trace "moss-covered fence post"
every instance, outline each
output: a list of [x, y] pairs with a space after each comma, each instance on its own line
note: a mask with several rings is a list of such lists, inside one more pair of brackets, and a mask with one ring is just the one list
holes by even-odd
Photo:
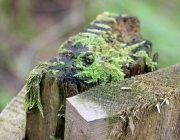
[[153, 71], [157, 69], [157, 62], [158, 54], [155, 54], [151, 60], [152, 43], [141, 36], [140, 31], [140, 21], [135, 17], [124, 15], [119, 15], [105, 12], [99, 16], [91, 23], [87, 29], [77, 35], [70, 38], [61, 45], [58, 52], [58, 55], [50, 61], [40, 63], [33, 69], [27, 81], [25, 100], [25, 108], [27, 113], [26, 124], [26, 139], [31, 140], [38, 140], [60, 139], [64, 139], [65, 113], [65, 102], [66, 98], [79, 94], [95, 86], [99, 85], [103, 86], [108, 83], [119, 81], [123, 79]]

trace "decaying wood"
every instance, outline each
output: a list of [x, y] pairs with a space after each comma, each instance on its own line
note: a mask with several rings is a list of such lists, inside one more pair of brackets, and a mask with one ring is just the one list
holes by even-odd
[[[91, 23], [89, 27], [81, 33], [67, 40], [60, 48], [57, 57], [47, 62], [41, 63], [35, 67], [28, 78], [27, 83], [25, 97], [25, 108], [27, 112], [26, 121], [26, 135], [25, 139], [32, 140], [41, 140], [39, 139], [48, 140], [54, 137], [60, 139], [64, 139], [64, 130], [65, 120], [64, 116], [66, 107], [65, 102], [67, 97], [71, 97], [88, 90], [93, 87], [106, 82], [110, 83], [113, 80], [128, 78], [132, 76], [146, 73], [155, 70], [156, 66], [154, 62], [150, 62], [146, 60], [147, 56], [150, 60], [152, 46], [151, 42], [143, 38], [140, 34], [140, 22], [136, 17], [115, 15], [115, 14], [106, 13], [99, 15], [97, 19]], [[106, 68], [98, 74], [104, 74], [103, 77], [93, 78], [87, 76], [76, 76], [79, 72], [83, 72], [85, 68], [92, 66], [94, 62], [100, 62], [101, 67]], [[85, 125], [83, 124], [88, 120], [82, 120], [81, 124], [84, 129], [77, 139], [88, 139], [91, 135], [86, 136], [86, 132], [89, 133], [89, 128], [85, 128], [89, 123]], [[74, 124], [72, 124], [72, 132], [66, 131], [66, 137], [74, 140]], [[96, 111], [90, 113], [94, 114], [95, 118], [88, 118], [89, 121], [93, 121], [93, 119], [101, 118], [103, 115], [107, 116], [107, 114], [100, 114], [96, 116]], [[107, 104], [111, 103], [109, 100], [110, 96], [105, 96], [101, 94], [102, 98], [97, 97], [98, 102], [101, 102], [101, 99], [106, 98]], [[107, 131], [103, 129], [104, 123], [103, 120], [101, 124], [99, 121], [98, 127], [103, 130], [98, 134], [103, 134]], [[100, 95], [95, 93], [100, 93], [105, 92], [100, 86], [98, 92], [94, 90], [94, 95], [95, 97]], [[96, 122], [91, 129], [95, 139], [96, 138], [101, 138], [92, 131], [96, 129]], [[120, 87], [124, 92], [132, 90], [126, 84], [124, 87]], [[142, 50], [148, 55], [143, 57], [136, 54]], [[67, 124], [67, 130], [70, 128], [69, 121]], [[99, 109], [99, 106], [92, 104], [95, 108]], [[93, 79], [93, 82], [88, 83], [86, 82]], [[112, 72], [117, 71], [114, 76]], [[122, 77], [120, 78], [121, 72], [123, 73]], [[102, 105], [106, 106], [105, 101]], [[67, 114], [67, 120], [68, 122], [69, 117]], [[69, 105], [66, 109], [70, 109]], [[24, 122], [23, 118], [19, 118]], [[153, 60], [158, 61], [156, 60], [154, 56]], [[15, 132], [18, 133], [18, 132], [15, 128]], [[23, 116], [25, 114], [19, 113]], [[98, 42], [94, 41], [98, 39]], [[95, 55], [91, 53], [97, 53]], [[110, 88], [112, 86], [106, 86]], [[104, 136], [100, 137], [104, 139]], [[111, 73], [107, 72], [111, 71]], [[18, 95], [17, 99], [19, 99]]]
[[[29, 79], [27, 84], [26, 103], [27, 114], [26, 131], [26, 139], [30, 140], [39, 139], [48, 140], [53, 137], [64, 139], [64, 129], [65, 121], [64, 117], [65, 111], [65, 101], [67, 97], [71, 97], [89, 89], [101, 83], [101, 78], [95, 83], [91, 83], [89, 84], [85, 82], [89, 77], [79, 77], [73, 76], [83, 70], [77, 66], [81, 65], [77, 63], [78, 56], [82, 53], [89, 54], [90, 51], [86, 44], [77, 41], [81, 40], [91, 38], [91, 36], [100, 36], [100, 32], [103, 32], [102, 36], [105, 35], [104, 41], [110, 45], [121, 44], [125, 44], [123, 48], [125, 48], [135, 44], [137, 44], [139, 48], [135, 48], [130, 55], [135, 62], [135, 63], [128, 65], [125, 63], [121, 64], [126, 77], [130, 77], [139, 74], [145, 73], [149, 71], [147, 68], [147, 64], [144, 58], [131, 56], [138, 51], [143, 50], [150, 56], [151, 52], [151, 43], [143, 38], [140, 34], [140, 25], [139, 21], [136, 17], [122, 16], [110, 16], [106, 13], [103, 15], [101, 15], [100, 19], [94, 21], [89, 27], [78, 36], [73, 37], [66, 42], [61, 46], [57, 57], [49, 61], [48, 64], [44, 64], [40, 66], [34, 70]], [[91, 59], [85, 59], [86, 55], [81, 58], [83, 65], [87, 67], [92, 64]], [[53, 65], [57, 63], [63, 63], [63, 65]], [[115, 61], [113, 60], [109, 60], [108, 56], [105, 61]], [[102, 49], [104, 48], [97, 48], [100, 46], [93, 46], [95, 48]], [[111, 77], [110, 75], [108, 81], [111, 82]], [[122, 55], [120, 51], [117, 57]], [[104, 59], [102, 56], [97, 59]], [[106, 20], [105, 18], [101, 16], [105, 16]], [[111, 47], [109, 45], [109, 50]]]
[[3, 140], [22, 140], [25, 136], [26, 117], [26, 114], [24, 108], [24, 95], [26, 91], [24, 87], [19, 93], [7, 106], [1, 113], [0, 116], [0, 139]]
[[155, 72], [142, 75], [136, 76], [130, 79], [126, 79], [122, 81], [116, 83], [103, 86], [96, 87], [89, 90], [82, 94], [73, 97], [67, 98], [66, 104], [65, 125], [65, 140], [111, 140], [179, 140], [180, 134], [180, 121], [179, 117], [180, 111], [180, 63], [171, 67], [159, 70]]

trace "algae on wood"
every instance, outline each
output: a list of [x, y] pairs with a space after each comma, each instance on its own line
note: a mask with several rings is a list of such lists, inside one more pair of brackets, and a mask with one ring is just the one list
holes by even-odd
[[[152, 73], [136, 76], [132, 78], [123, 80], [119, 82], [109, 84], [105, 86], [99, 86], [91, 89], [79, 95], [73, 97], [67, 98], [66, 105], [66, 112], [65, 116], [66, 120], [65, 125], [65, 140], [73, 139], [74, 140], [95, 140], [93, 139], [100, 140], [125, 140], [129, 139], [134, 140], [146, 140], [144, 139], [153, 140], [162, 140], [160, 139], [166, 140], [170, 139], [177, 140], [179, 139], [180, 132], [179, 128], [180, 120], [179, 122], [180, 98], [180, 63], [171, 67], [164, 69], [159, 70]], [[124, 87], [128, 87], [126, 91]]]

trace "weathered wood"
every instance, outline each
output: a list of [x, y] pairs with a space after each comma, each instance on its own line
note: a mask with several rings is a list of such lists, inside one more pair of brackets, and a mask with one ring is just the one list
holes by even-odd
[[180, 111], [180, 63], [171, 67], [159, 70], [155, 72], [142, 75], [136, 76], [130, 79], [126, 79], [122, 81], [104, 86], [93, 88], [89, 90], [82, 94], [73, 97], [67, 98], [66, 102], [65, 127], [65, 140], [128, 140], [171, 140], [179, 140], [180, 134], [180, 121], [179, 117]]
[[[36, 67], [31, 73], [28, 79], [27, 86], [27, 92], [25, 96], [25, 107], [27, 112], [26, 139], [30, 140], [39, 139], [47, 140], [54, 136], [57, 138], [64, 139], [64, 125], [65, 121], [64, 117], [65, 103], [65, 99], [83, 92], [94, 86], [104, 83], [118, 80], [136, 75], [145, 73], [156, 69], [155, 62], [146, 61], [147, 57], [152, 61], [149, 57], [151, 56], [151, 51], [152, 47], [150, 42], [144, 39], [140, 34], [140, 22], [136, 17], [113, 15], [115, 14], [104, 13], [97, 18], [87, 29], [78, 35], [71, 38], [61, 46], [57, 57], [47, 62], [42, 63], [36, 66]], [[146, 56], [139, 56], [137, 52], [139, 52], [144, 49]], [[93, 66], [94, 63], [99, 65], [95, 70]], [[90, 67], [91, 68], [91, 72], [85, 70]], [[87, 81], [92, 81], [89, 83], [85, 82]]]
[[[101, 130], [102, 134], [104, 130], [108, 131], [108, 135], [107, 139], [115, 140], [118, 139], [142, 139], [170, 140], [168, 139], [179, 140], [179, 123], [179, 113], [180, 107], [179, 103], [180, 72], [180, 64], [177, 65], [151, 73], [145, 75], [135, 76], [134, 78], [121, 81], [122, 82], [115, 85], [108, 85], [105, 87], [98, 87], [94, 88], [87, 92], [67, 100], [67, 104], [66, 119], [66, 132], [65, 136], [69, 138], [78, 139], [85, 138], [87, 133], [92, 136], [89, 132], [90, 128], [93, 128], [92, 132], [96, 133], [95, 132], [97, 126]], [[0, 115], [0, 139], [11, 139], [18, 140], [23, 138], [25, 134], [25, 124], [24, 97], [25, 89], [23, 88], [21, 92], [11, 102], [2, 112]], [[105, 94], [110, 88], [117, 89], [117, 98], [114, 102], [110, 102], [111, 97], [107, 97], [104, 103], [102, 102], [105, 96], [101, 96]], [[108, 113], [104, 112], [105, 108], [109, 109], [110, 111], [116, 109], [117, 116], [115, 116], [115, 119], [111, 118], [101, 120], [105, 115], [110, 116], [112, 112]], [[134, 131], [134, 135], [132, 135], [132, 131], [130, 128], [130, 122], [132, 113], [132, 109], [137, 116], [132, 117], [133, 123], [135, 127]], [[73, 103], [78, 101], [79, 96], [83, 97], [80, 106], [82, 109], [74, 109], [70, 107], [73, 106], [78, 106]], [[131, 91], [135, 91], [136, 87], [133, 83], [137, 83], [138, 91], [137, 89], [138, 94], [134, 94], [127, 90], [122, 91], [123, 87], [131, 87]], [[89, 94], [86, 93], [91, 93], [94, 92], [94, 100], [89, 100]], [[159, 114], [156, 105], [159, 100], [159, 104], [163, 103], [162, 106], [160, 104], [160, 112]], [[97, 114], [97, 118], [93, 117], [88, 111], [90, 111]], [[88, 113], [86, 114], [82, 116], [82, 110]], [[108, 125], [111, 128], [104, 129], [103, 127]], [[79, 137], [75, 137], [74, 133], [78, 134], [79, 132]], [[91, 101], [95, 101], [95, 107], [92, 106], [93, 102]], [[77, 121], [82, 122], [78, 124], [72, 121]], [[81, 104], [88, 106], [83, 110], [84, 108]], [[118, 103], [122, 103], [119, 106], [114, 104]], [[149, 104], [145, 104], [148, 98]], [[127, 121], [123, 123], [123, 117]], [[80, 126], [85, 129], [80, 130]], [[98, 106], [101, 110], [98, 112]], [[68, 130], [71, 126], [73, 129]], [[74, 102], [70, 104], [72, 99]], [[70, 114], [69, 110], [73, 110]], [[99, 134], [96, 138], [100, 138]], [[101, 104], [100, 107], [97, 101]], [[122, 110], [122, 113], [117, 111]], [[84, 102], [87, 100], [88, 98], [88, 102]], [[138, 105], [140, 106], [138, 111]], [[89, 125], [89, 128], [85, 127]], [[129, 119], [128, 117], [127, 114], [129, 114]], [[86, 115], [88, 117], [83, 117]], [[100, 100], [99, 95], [101, 98]], [[78, 112], [76, 111], [81, 110]]]
[[0, 140], [22, 140], [25, 136], [25, 132], [26, 118], [26, 114], [24, 108], [24, 95], [26, 91], [24, 86], [24, 88], [19, 92], [19, 94], [15, 97], [13, 99], [1, 113], [0, 116]]
[[[59, 92], [59, 91], [57, 84], [57, 80], [56, 82], [55, 78], [47, 77], [47, 75], [45, 75], [45, 76], [41, 83], [41, 96], [45, 118], [42, 118], [42, 117], [38, 110], [37, 110], [33, 112], [29, 112], [27, 116], [26, 129], [26, 139], [39, 139], [50, 139], [50, 136], [54, 136], [55, 134], [59, 136], [63, 135], [61, 134], [56, 134], [56, 127], [52, 127], [55, 126], [63, 127], [62, 123], [58, 116], [58, 112], [60, 105], [61, 98]], [[45, 134], [47, 135], [42, 135]], [[58, 121], [59, 119], [59, 123]], [[48, 134], [48, 138], [47, 137]]]

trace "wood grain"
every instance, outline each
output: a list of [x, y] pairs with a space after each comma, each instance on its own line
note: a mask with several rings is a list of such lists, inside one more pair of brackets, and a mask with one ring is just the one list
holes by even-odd
[[26, 114], [24, 108], [24, 95], [26, 91], [24, 86], [23, 88], [15, 98], [14, 96], [14, 98], [1, 113], [0, 116], [0, 139], [3, 140], [22, 140], [25, 136], [25, 132], [26, 118]]
[[[126, 79], [117, 83], [111, 84], [105, 86], [93, 88], [89, 90], [82, 94], [73, 97], [67, 98], [66, 102], [65, 127], [65, 140], [111, 140], [146, 140], [144, 139], [153, 140], [170, 140], [168, 139], [178, 140], [180, 132], [180, 120], [179, 116], [180, 112], [180, 63], [171, 67], [159, 70], [155, 72], [142, 75], [136, 76], [130, 79]], [[125, 87], [131, 87], [131, 90], [123, 90], [120, 88]]]

